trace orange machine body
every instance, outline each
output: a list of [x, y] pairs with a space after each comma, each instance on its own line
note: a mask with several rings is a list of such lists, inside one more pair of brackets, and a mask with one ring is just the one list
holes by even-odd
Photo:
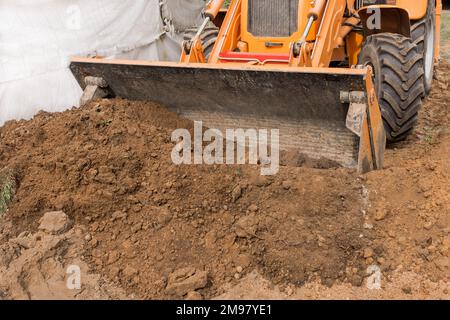
[[[219, 19], [220, 29], [218, 40], [207, 62], [213, 64], [228, 63], [262, 65], [282, 65], [316, 67], [328, 67], [333, 62], [347, 61], [350, 66], [356, 65], [359, 52], [365, 37], [351, 27], [360, 23], [358, 13], [379, 8], [386, 17], [385, 21], [394, 22], [382, 26], [394, 32], [406, 35], [404, 30], [409, 28], [410, 22], [423, 18], [427, 11], [428, 0], [387, 0], [386, 4], [357, 7], [358, 0], [318, 0], [314, 2], [310, 1], [299, 1], [297, 12], [296, 26], [292, 29], [290, 34], [282, 36], [274, 36], [260, 35], [252, 33], [249, 27], [251, 23], [248, 0], [233, 0], [228, 8]], [[307, 35], [301, 53], [296, 58], [292, 54], [292, 45], [302, 38], [302, 34], [308, 23], [308, 18], [313, 13], [318, 17], [313, 23], [310, 31]], [[441, 0], [436, 0], [436, 44], [435, 57], [439, 58], [440, 18], [442, 7]], [[181, 62], [199, 62], [196, 57], [201, 57], [201, 54], [193, 53], [194, 58], [186, 54], [182, 55]], [[400, 17], [401, 21], [394, 21], [390, 19], [393, 15]], [[350, 12], [345, 12], [346, 8], [352, 8]]]

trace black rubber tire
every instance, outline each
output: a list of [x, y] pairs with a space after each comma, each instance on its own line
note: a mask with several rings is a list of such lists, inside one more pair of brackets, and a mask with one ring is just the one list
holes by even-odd
[[[216, 43], [219, 32], [219, 28], [210, 22], [204, 30], [200, 37], [202, 42], [203, 51], [206, 61], [208, 61], [215, 43]], [[197, 33], [199, 27], [191, 27], [193, 28], [186, 29], [184, 33], [184, 40], [187, 41], [191, 40]]]
[[434, 72], [434, 50], [436, 43], [435, 33], [436, 23], [436, 15], [435, 0], [428, 0], [428, 7], [426, 15], [423, 19], [413, 22], [411, 26], [411, 36], [413, 41], [417, 46], [420, 54], [422, 54], [424, 62], [424, 81], [425, 95], [429, 94], [432, 88]]
[[411, 39], [398, 34], [388, 33], [382, 33], [367, 37], [363, 45], [359, 58], [359, 64], [364, 65], [371, 65], [374, 72], [374, 85], [375, 85], [388, 141], [395, 142], [403, 140], [409, 135], [416, 124], [424, 93], [423, 74], [423, 59], [416, 46]]

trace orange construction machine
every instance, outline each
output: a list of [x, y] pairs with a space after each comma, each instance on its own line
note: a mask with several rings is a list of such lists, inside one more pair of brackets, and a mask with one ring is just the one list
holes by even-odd
[[71, 69], [82, 87], [86, 89], [85, 97], [116, 96], [136, 100], [146, 100], [158, 102], [193, 120], [202, 120], [207, 126], [215, 128], [275, 128], [280, 130], [281, 149], [293, 149], [313, 159], [328, 158], [346, 167], [356, 167], [361, 173], [382, 167], [386, 139], [393, 142], [404, 139], [413, 129], [422, 100], [431, 89], [434, 63], [439, 54], [439, 27], [441, 7], [441, 0], [231, 0], [227, 9], [223, 9], [224, 0], [211, 0], [206, 4], [203, 24], [186, 31], [180, 62], [130, 61], [90, 58], [73, 58]]

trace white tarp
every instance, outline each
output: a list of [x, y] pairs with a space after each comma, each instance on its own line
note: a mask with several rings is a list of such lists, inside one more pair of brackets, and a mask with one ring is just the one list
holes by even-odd
[[55, 112], [78, 106], [81, 90], [68, 69], [70, 57], [75, 55], [90, 56], [97, 55], [115, 58], [154, 60], [179, 60], [181, 35], [182, 29], [199, 23], [201, 9], [204, 4], [204, 0], [166, 0], [161, 9], [159, 0], [0, 0], [0, 127], [6, 120], [17, 119], [29, 119], [40, 110]]

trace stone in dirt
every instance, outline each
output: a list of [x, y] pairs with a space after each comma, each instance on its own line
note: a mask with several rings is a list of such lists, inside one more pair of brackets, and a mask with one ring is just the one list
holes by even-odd
[[243, 238], [250, 238], [255, 236], [258, 228], [258, 223], [257, 219], [254, 214], [252, 214], [248, 216], [245, 216], [239, 219], [236, 224], [236, 231], [235, 231], [237, 236]]
[[130, 278], [138, 274], [140, 272], [134, 268], [130, 266], [127, 266], [123, 271], [124, 276], [128, 278]]
[[442, 241], [442, 245], [446, 247], [446, 248], [450, 248], [450, 236], [446, 236], [448, 237], [444, 237]]
[[207, 271], [201, 271], [191, 267], [184, 268], [179, 269], [169, 275], [168, 279], [168, 283], [165, 292], [171, 295], [183, 296], [192, 291], [203, 288], [207, 285]]
[[38, 229], [51, 234], [59, 234], [67, 231], [70, 225], [70, 220], [68, 216], [62, 211], [55, 211], [53, 212], [49, 212], [45, 213], [43, 217], [39, 221], [40, 224]]
[[288, 190], [292, 188], [292, 181], [288, 180], [286, 180], [282, 182], [282, 187], [286, 190]]
[[8, 241], [11, 243], [18, 245], [23, 248], [28, 249], [34, 247], [36, 242], [34, 238], [30, 236], [26, 237], [23, 237], [19, 236], [19, 237], [11, 239]]
[[368, 247], [369, 248], [365, 248], [364, 251], [363, 256], [364, 254], [364, 258], [369, 258], [373, 256], [374, 254], [374, 253], [373, 249]]
[[412, 288], [408, 286], [404, 287], [403, 286], [402, 290], [404, 293], [409, 295], [412, 294]]
[[101, 183], [106, 184], [112, 184], [114, 183], [116, 178], [114, 173], [110, 167], [106, 166], [100, 166], [98, 170], [98, 174], [95, 178], [95, 180]]
[[435, 262], [436, 266], [443, 271], [449, 268], [450, 268], [450, 258], [446, 257], [441, 257], [435, 260]]
[[376, 221], [380, 221], [385, 219], [388, 214], [387, 210], [383, 208], [380, 208], [376, 210], [375, 215], [374, 217]]
[[203, 299], [203, 297], [199, 292], [195, 291], [190, 291], [186, 296], [185, 300], [196, 301], [204, 300]]
[[168, 208], [162, 207], [163, 208], [154, 207], [152, 210], [152, 214], [154, 214], [156, 219], [157, 224], [155, 228], [160, 229], [166, 226], [170, 223], [173, 218], [173, 215]]
[[243, 189], [242, 191], [242, 189], [239, 185], [235, 187], [232, 191], [232, 201], [235, 202], [242, 196]]

